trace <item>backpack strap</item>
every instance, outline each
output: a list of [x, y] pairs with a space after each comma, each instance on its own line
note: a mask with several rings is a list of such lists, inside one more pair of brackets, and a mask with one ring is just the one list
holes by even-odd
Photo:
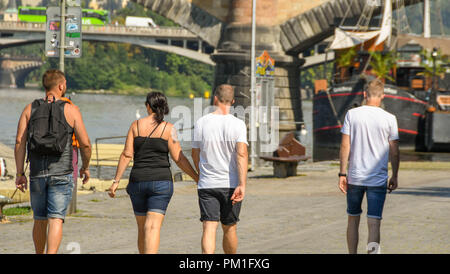
[[35, 99], [31, 104], [31, 109], [30, 118], [27, 125], [27, 151], [26, 162], [28, 166], [28, 164], [30, 160], [30, 152], [31, 154], [30, 148], [30, 144], [29, 139], [31, 138], [32, 132], [30, 132], [30, 121], [31, 121], [34, 114], [39, 106], [45, 103], [46, 103], [47, 98], [44, 99]]

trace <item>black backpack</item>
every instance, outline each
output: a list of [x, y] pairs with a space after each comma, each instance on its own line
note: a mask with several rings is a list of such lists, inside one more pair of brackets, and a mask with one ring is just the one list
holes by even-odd
[[66, 125], [64, 113], [64, 106], [66, 101], [61, 100], [50, 102], [46, 99], [36, 99], [32, 104], [31, 116], [28, 125], [28, 134], [27, 139], [28, 149], [28, 153], [35, 153], [43, 155], [51, 155], [60, 156], [66, 147], [69, 137], [69, 133]]

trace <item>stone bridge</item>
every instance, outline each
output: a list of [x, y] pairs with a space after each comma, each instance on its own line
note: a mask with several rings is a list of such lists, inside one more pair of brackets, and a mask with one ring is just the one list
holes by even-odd
[[0, 56], [0, 87], [5, 88], [12, 88], [16, 87], [23, 88], [25, 87], [25, 82], [26, 78], [30, 72], [42, 66], [44, 64], [40, 58], [35, 58], [15, 56], [14, 57], [6, 56]]
[[[275, 103], [280, 109], [280, 136], [289, 131], [299, 130], [303, 122], [300, 89], [300, 67], [304, 64], [305, 60], [299, 57], [300, 53], [332, 35], [336, 19], [341, 18], [347, 13], [347, 17], [359, 17], [367, 0], [258, 0], [256, 8], [256, 56], [260, 55], [263, 50], [267, 50], [275, 62]], [[131, 0], [154, 11], [163, 16], [172, 20], [193, 33], [214, 47], [217, 51], [210, 57], [216, 62], [215, 79], [215, 86], [225, 83], [235, 86], [236, 104], [246, 106], [250, 105], [250, 66], [252, 0]], [[405, 5], [414, 4], [422, 0], [404, 0]], [[378, 8], [374, 13], [379, 14], [382, 9]]]
[[[175, 27], [164, 27], [154, 28], [136, 27], [114, 26], [110, 25], [106, 26], [91, 26], [83, 25], [82, 32], [83, 40], [92, 41], [127, 43], [133, 44], [157, 50], [169, 52], [184, 56], [207, 64], [214, 65], [214, 63], [210, 58], [210, 54], [215, 50], [208, 43], [204, 43], [198, 36], [183, 28]], [[15, 22], [0, 22], [0, 49], [35, 43], [43, 43], [45, 40], [45, 24], [37, 23]]]

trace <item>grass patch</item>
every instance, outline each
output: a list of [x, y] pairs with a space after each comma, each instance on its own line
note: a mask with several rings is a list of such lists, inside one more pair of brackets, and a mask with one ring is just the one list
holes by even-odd
[[88, 201], [92, 202], [100, 202], [103, 200], [93, 199]]
[[28, 207], [18, 207], [8, 208], [3, 210], [3, 214], [6, 216], [12, 216], [23, 215], [27, 215], [31, 214], [31, 207], [27, 206]]

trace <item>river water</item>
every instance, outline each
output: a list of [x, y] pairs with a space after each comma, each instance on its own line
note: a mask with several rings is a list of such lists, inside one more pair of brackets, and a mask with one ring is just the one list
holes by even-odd
[[[142, 117], [147, 114], [145, 106], [145, 96], [131, 96], [96, 94], [72, 94], [67, 94], [80, 109], [92, 144], [95, 143], [96, 138], [119, 136], [125, 136], [131, 123], [137, 118], [137, 114]], [[12, 148], [14, 147], [18, 120], [24, 107], [35, 99], [43, 97], [43, 91], [30, 89], [0, 89], [0, 142]], [[185, 134], [181, 141], [181, 145], [186, 156], [190, 157], [191, 142], [185, 138], [191, 136], [191, 131], [195, 118], [195, 112], [200, 104], [202, 112], [209, 106], [209, 100], [197, 98], [193, 100], [188, 98], [168, 97], [170, 111], [169, 115], [164, 118], [175, 125], [177, 129], [184, 128], [179, 134]], [[307, 156], [312, 156], [312, 101], [303, 101], [303, 111], [307, 134], [301, 137], [301, 142], [306, 148]], [[402, 160], [417, 161], [421, 160], [430, 161], [450, 161], [450, 153], [428, 153], [402, 152]], [[101, 178], [112, 178], [115, 168], [102, 168]], [[106, 142], [123, 144], [126, 139], [101, 140], [104, 144]], [[184, 112], [191, 117], [179, 114]], [[175, 171], [179, 170], [172, 164]], [[180, 122], [184, 116], [185, 122]]]
[[[137, 118], [137, 114], [141, 116], [147, 115], [145, 105], [145, 96], [131, 96], [96, 94], [82, 94], [68, 93], [67, 95], [80, 109], [92, 144], [95, 143], [96, 138], [119, 136], [126, 136], [130, 125]], [[0, 89], [0, 142], [12, 148], [14, 146], [18, 120], [25, 106], [37, 98], [43, 98], [43, 91], [30, 89]], [[202, 113], [209, 105], [209, 100], [197, 98], [194, 100], [187, 98], [169, 97], [168, 100], [170, 111], [169, 115], [165, 117], [165, 120], [174, 124], [178, 129], [183, 128], [185, 129], [178, 134], [184, 134], [181, 143], [184, 152], [190, 159], [191, 142], [185, 138], [191, 135], [191, 128], [195, 120], [194, 105], [197, 112], [200, 103]], [[312, 105], [310, 101], [304, 101], [303, 106], [306, 127], [308, 134], [302, 137], [302, 142], [307, 148], [307, 155], [311, 155], [312, 143], [312, 128], [311, 119]], [[111, 177], [113, 170], [110, 168], [102, 168], [102, 177]], [[102, 140], [101, 142], [119, 143], [123, 144], [126, 139], [122, 139]], [[182, 111], [189, 112], [190, 119], [185, 119], [185, 122], [180, 122], [182, 117], [186, 118], [186, 115], [181, 115]]]

